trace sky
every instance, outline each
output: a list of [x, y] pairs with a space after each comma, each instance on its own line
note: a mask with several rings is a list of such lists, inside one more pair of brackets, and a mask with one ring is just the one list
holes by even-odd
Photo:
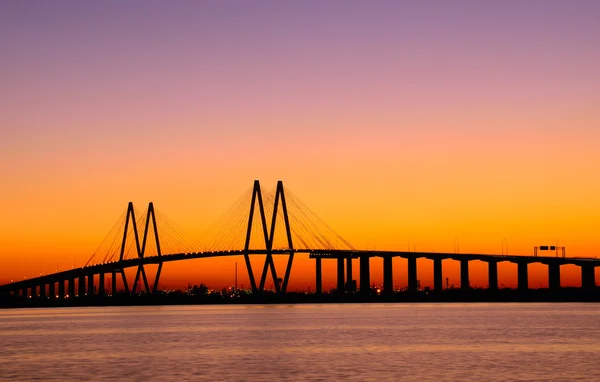
[[[43, 2], [21, 1], [0, 3], [0, 217], [0, 284], [85, 264], [132, 200], [142, 211], [149, 202], [193, 236], [198, 237], [259, 178], [266, 189], [273, 189], [278, 179], [321, 218], [357, 248], [453, 252], [456, 245], [461, 253], [491, 253], [532, 254], [534, 245], [565, 245], [567, 256], [600, 256], [600, 182], [597, 168], [600, 163], [600, 3], [593, 1], [438, 1], [410, 2], [384, 1], [213, 1]], [[216, 288], [233, 283], [234, 267], [238, 261], [240, 283], [248, 284], [242, 258], [199, 260], [165, 264], [161, 280], [168, 288], [203, 282]], [[290, 289], [314, 288], [314, 262], [298, 255], [290, 278]], [[530, 287], [547, 286], [547, 267], [530, 264]], [[471, 285], [484, 286], [488, 283], [485, 263], [471, 262]], [[516, 286], [516, 265], [502, 263], [498, 272], [501, 284]], [[561, 275], [563, 285], [580, 285], [580, 269], [566, 265]], [[406, 260], [395, 259], [393, 284], [406, 285]], [[420, 260], [418, 273], [422, 285], [432, 284], [433, 264]], [[458, 263], [445, 261], [444, 276], [459, 285]], [[324, 288], [335, 284], [334, 263], [324, 265]], [[371, 261], [372, 281], [382, 282], [381, 259]], [[282, 274], [286, 259], [277, 259]]]

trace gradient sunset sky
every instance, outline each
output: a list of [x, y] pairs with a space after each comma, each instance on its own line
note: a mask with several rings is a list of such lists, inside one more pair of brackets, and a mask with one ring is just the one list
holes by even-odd
[[[0, 284], [84, 264], [132, 200], [142, 210], [149, 201], [196, 238], [259, 178], [265, 188], [272, 188], [279, 179], [326, 222], [358, 248], [365, 248], [452, 252], [456, 242], [461, 252], [501, 253], [506, 242], [510, 253], [531, 254], [535, 245], [565, 245], [568, 256], [599, 256], [600, 244], [600, 1], [441, 1], [437, 2], [363, 1], [304, 1], [52, 2], [0, 2], [0, 208]], [[174, 288], [203, 281], [214, 288], [233, 283], [234, 262], [238, 261], [240, 282], [248, 284], [241, 257], [165, 264], [162, 282]], [[300, 256], [292, 272], [289, 289], [305, 289], [314, 283], [314, 263]], [[530, 287], [547, 286], [547, 267], [530, 265]], [[473, 261], [470, 285], [487, 285], [487, 265]], [[516, 286], [516, 264], [500, 265], [500, 283]], [[580, 284], [579, 268], [563, 267], [563, 286]], [[419, 262], [421, 285], [431, 285], [433, 265], [428, 261]], [[395, 260], [395, 285], [406, 285], [406, 262]], [[444, 262], [444, 276], [459, 284], [459, 263]], [[334, 264], [325, 264], [324, 288], [334, 284]], [[373, 283], [382, 282], [381, 259], [371, 264]]]

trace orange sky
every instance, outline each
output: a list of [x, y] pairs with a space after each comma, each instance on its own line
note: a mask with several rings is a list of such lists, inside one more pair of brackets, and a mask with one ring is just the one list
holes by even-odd
[[[598, 6], [592, 2], [576, 5], [553, 3], [542, 13], [532, 4], [438, 6], [436, 13], [425, 6], [383, 3], [375, 8], [354, 2], [344, 7], [310, 3], [261, 9], [197, 4], [175, 9], [155, 3], [144, 12], [129, 6], [101, 8], [91, 4], [57, 10], [45, 5], [0, 4], [1, 43], [6, 58], [0, 65], [1, 100], [0, 105], [0, 217], [0, 279], [2, 283], [83, 264], [91, 256], [131, 200], [142, 210], [149, 201], [196, 238], [258, 178], [270, 190], [279, 179], [316, 213], [357, 248], [406, 249], [410, 242], [417, 250], [452, 252], [457, 241], [461, 252], [501, 253], [504, 238], [510, 253], [531, 254], [535, 245], [559, 245], [567, 247], [567, 256], [600, 256], [600, 181], [597, 176], [600, 159], [600, 99]], [[241, 284], [248, 285], [241, 257], [166, 264], [162, 281], [173, 288], [202, 281], [216, 287], [232, 283], [234, 265], [237, 260]], [[314, 285], [314, 263], [298, 257], [290, 282], [291, 290]], [[501, 264], [498, 278], [505, 286], [516, 286], [516, 265]], [[471, 285], [486, 285], [487, 271], [484, 263], [471, 263]], [[530, 286], [548, 285], [546, 266], [531, 265]], [[563, 286], [580, 284], [579, 268], [562, 267]], [[418, 273], [422, 285], [431, 285], [432, 263], [421, 260]], [[394, 259], [395, 284], [406, 285], [406, 263]], [[458, 263], [444, 262], [444, 276], [459, 284]], [[334, 285], [334, 262], [325, 262], [324, 287]], [[382, 260], [372, 260], [372, 281], [382, 282]], [[284, 262], [278, 260], [280, 274], [284, 272]]]

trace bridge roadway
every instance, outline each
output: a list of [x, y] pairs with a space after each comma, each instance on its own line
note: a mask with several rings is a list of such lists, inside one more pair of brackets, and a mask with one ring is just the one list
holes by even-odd
[[[582, 288], [588, 289], [595, 288], [595, 267], [600, 266], [600, 259], [544, 256], [530, 256], [479, 254], [468, 254], [424, 252], [385, 251], [307, 249], [274, 249], [270, 252], [274, 255], [284, 255], [292, 253], [309, 253], [309, 258], [315, 259], [316, 293], [322, 293], [322, 259], [337, 259], [337, 290], [353, 290], [352, 279], [347, 275], [352, 275], [352, 263], [350, 259], [359, 259], [360, 271], [360, 291], [369, 291], [371, 287], [369, 258], [374, 257], [383, 257], [384, 292], [393, 293], [393, 283], [392, 260], [394, 256], [408, 259], [408, 291], [417, 291], [417, 258], [433, 259], [434, 273], [434, 290], [439, 291], [443, 290], [442, 262], [445, 258], [460, 261], [461, 281], [461, 289], [470, 289], [469, 280], [468, 261], [479, 260], [488, 263], [489, 290], [498, 289], [497, 263], [502, 262], [510, 262], [518, 264], [518, 288], [525, 291], [528, 287], [528, 263], [542, 263], [548, 266], [549, 288], [555, 290], [560, 288], [560, 266], [570, 264], [581, 267], [582, 275]], [[48, 298], [80, 295], [105, 294], [104, 278], [105, 274], [112, 274], [112, 293], [116, 291], [116, 273], [122, 273], [124, 269], [150, 264], [161, 264], [167, 262], [194, 259], [245, 255], [263, 255], [267, 252], [263, 250], [250, 250], [214, 251], [168, 254], [130, 259], [77, 268], [23, 280], [0, 286], [0, 294], [7, 294], [45, 297], [48, 286]], [[94, 288], [94, 276], [98, 276], [98, 289]], [[75, 289], [76, 279], [78, 282], [77, 295]], [[158, 284], [158, 273], [154, 290]], [[69, 284], [65, 292], [65, 282]], [[58, 282], [58, 292], [54, 287]]]
[[[480, 260], [488, 263], [488, 273], [489, 289], [498, 290], [498, 275], [497, 264], [501, 262], [510, 262], [518, 264], [518, 289], [523, 290], [528, 289], [528, 263], [540, 263], [548, 265], [549, 275], [549, 288], [555, 290], [560, 289], [560, 266], [570, 264], [580, 266], [582, 271], [582, 287], [586, 289], [595, 288], [595, 267], [600, 265], [600, 259], [592, 258], [578, 258], [543, 256], [500, 255], [494, 254], [468, 254], [428, 252], [386, 251], [356, 251], [334, 250], [312, 250], [309, 257], [316, 259], [316, 288], [319, 293], [322, 289], [321, 266], [320, 259], [332, 258], [337, 260], [337, 289], [353, 290], [352, 280], [347, 276], [352, 274], [352, 262], [347, 260], [358, 257], [360, 268], [359, 290], [367, 290], [371, 287], [369, 257], [383, 257], [383, 292], [393, 292], [393, 281], [392, 260], [394, 256], [408, 259], [408, 291], [417, 291], [417, 258], [424, 258], [433, 260], [434, 272], [434, 290], [439, 291], [443, 290], [442, 261], [446, 259], [460, 261], [461, 289], [470, 289], [468, 261]], [[344, 258], [346, 262], [346, 271], [344, 275]]]
[[[141, 265], [158, 264], [175, 261], [194, 259], [219, 257], [234, 256], [238, 256], [246, 254], [253, 255], [266, 255], [266, 250], [233, 250], [229, 251], [214, 251], [168, 254], [160, 256], [153, 256], [102, 263], [90, 266], [75, 268], [55, 273], [22, 280], [0, 286], [0, 294], [13, 293], [20, 291], [26, 292], [27, 288], [34, 288], [49, 285], [49, 296], [53, 296], [54, 286], [53, 284], [58, 283], [59, 291], [57, 296], [64, 296], [64, 281], [70, 282], [68, 293], [71, 296], [75, 295], [74, 291], [74, 280], [79, 280], [79, 295], [90, 294], [94, 293], [94, 286], [93, 279], [94, 275], [99, 275], [98, 293], [104, 293], [104, 285], [103, 280], [105, 274], [112, 274], [119, 273], [123, 270], [128, 268], [137, 267]], [[277, 249], [270, 252], [274, 255], [286, 254], [293, 253], [310, 253], [310, 250], [281, 250]], [[85, 283], [86, 277], [88, 286], [87, 290], [82, 287]], [[114, 277], [112, 279], [116, 281]]]

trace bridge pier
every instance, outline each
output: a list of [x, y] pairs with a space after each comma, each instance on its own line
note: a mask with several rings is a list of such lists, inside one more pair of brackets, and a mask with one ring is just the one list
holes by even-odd
[[316, 265], [316, 293], [318, 294], [322, 294], [322, 259], [321, 257], [317, 257], [316, 259], [315, 257]]
[[111, 275], [111, 290], [112, 296], [116, 296], [117, 294], [117, 273], [113, 271]]
[[344, 258], [342, 257], [338, 257], [337, 260], [337, 292], [340, 293], [344, 291], [345, 280], [344, 279]]
[[548, 279], [549, 289], [552, 290], [558, 290], [561, 288], [560, 279], [560, 264], [558, 263], [552, 263], [548, 264]]
[[417, 282], [417, 258], [415, 257], [410, 257], [406, 260], [408, 260], [408, 291], [411, 292], [416, 292], [418, 287]]
[[58, 285], [58, 298], [60, 299], [64, 299], [65, 297], [65, 281], [63, 280], [59, 280]]
[[353, 284], [353, 278], [352, 273], [353, 275], [352, 264], [352, 258], [350, 255], [346, 260], [346, 289], [349, 293], [354, 291]]
[[93, 296], [94, 294], [94, 274], [92, 273], [93, 274], [88, 275], [88, 285], [87, 283], [88, 289], [88, 296]]
[[68, 295], [71, 299], [75, 297], [75, 280], [74, 278], [70, 278], [68, 281]]
[[393, 270], [392, 263], [393, 265], [393, 260], [392, 256], [385, 256], [383, 259], [383, 279], [384, 277], [383, 289], [384, 293], [390, 295], [394, 293], [393, 286]]
[[46, 293], [45, 288], [46, 290], [46, 285], [43, 283], [42, 282], [39, 286], [39, 294], [40, 298], [45, 298]]
[[85, 295], [85, 275], [81, 275], [79, 276], [78, 287], [78, 296], [80, 297], [84, 297]]
[[433, 259], [434, 267], [434, 291], [439, 292], [443, 291], [443, 282], [442, 263], [442, 259], [440, 258], [435, 258]]
[[370, 260], [369, 255], [359, 255], [360, 267], [360, 290], [362, 294], [370, 294]]
[[581, 265], [581, 269], [582, 287], [584, 289], [591, 289], [595, 288], [596, 284], [595, 283], [595, 267], [592, 265]]
[[527, 290], [528, 288], [528, 263], [525, 261], [522, 261], [518, 262], [518, 289], [522, 291]]
[[52, 281], [47, 285], [49, 286], [48, 291], [49, 297], [52, 301], [53, 300], [56, 298], [55, 287], [55, 283], [56, 282]]
[[488, 290], [498, 290], [498, 262], [496, 261], [492, 260], [488, 261]]
[[26, 287], [22, 288], [21, 294], [23, 298], [27, 298], [28, 296], [28, 289], [29, 288]]
[[461, 283], [460, 287], [462, 290], [466, 290], [470, 289], [469, 276], [469, 260], [467, 259], [461, 259], [460, 262], [460, 271]]
[[99, 272], [98, 293], [100, 296], [104, 296], [105, 292], [105, 275], [102, 271], [100, 274]]

